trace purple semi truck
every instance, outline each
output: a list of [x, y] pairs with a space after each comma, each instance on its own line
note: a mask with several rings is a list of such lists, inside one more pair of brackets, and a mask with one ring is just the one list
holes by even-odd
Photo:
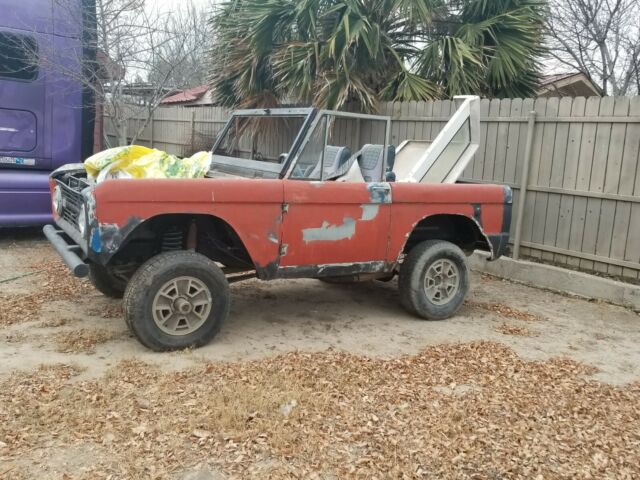
[[80, 162], [92, 153], [95, 114], [92, 90], [84, 87], [88, 71], [95, 63], [95, 51], [93, 37], [95, 30], [95, 0], [0, 0], [0, 227], [41, 225], [51, 221], [49, 174], [61, 165]]

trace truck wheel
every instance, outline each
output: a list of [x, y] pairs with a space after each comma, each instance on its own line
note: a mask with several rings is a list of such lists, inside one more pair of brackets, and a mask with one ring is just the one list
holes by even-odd
[[124, 280], [119, 278], [112, 274], [109, 268], [97, 264], [91, 263], [89, 266], [89, 278], [94, 287], [104, 295], [111, 298], [119, 299], [123, 297], [127, 284]]
[[230, 302], [229, 285], [221, 269], [207, 257], [191, 251], [165, 252], [152, 258], [139, 268], [130, 281], [125, 293], [123, 305], [126, 322], [132, 332], [143, 345], [155, 351], [165, 351], [205, 345], [217, 334], [222, 323], [229, 314]]
[[409, 253], [401, 267], [399, 275], [399, 287], [401, 303], [409, 311], [424, 319], [435, 320], [441, 320], [450, 317], [460, 308], [469, 289], [469, 273], [464, 254], [459, 247], [447, 241], [429, 240], [416, 245]]

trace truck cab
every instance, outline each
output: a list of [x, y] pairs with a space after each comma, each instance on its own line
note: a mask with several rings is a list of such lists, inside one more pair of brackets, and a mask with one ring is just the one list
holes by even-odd
[[84, 47], [83, 36], [88, 34], [91, 5], [87, 0], [67, 0], [63, 2], [52, 0], [0, 0], [0, 111], [0, 227], [41, 225], [52, 221], [50, 205], [49, 176], [52, 171], [65, 164], [81, 162], [93, 149], [93, 104], [91, 91], [84, 87], [82, 78], [86, 60], [93, 55]]

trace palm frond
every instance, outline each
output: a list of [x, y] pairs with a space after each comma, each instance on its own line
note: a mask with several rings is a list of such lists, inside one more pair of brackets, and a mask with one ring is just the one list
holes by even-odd
[[216, 36], [211, 56], [211, 83], [217, 99], [224, 105], [238, 105], [242, 103], [294, 101], [314, 104], [327, 108], [337, 108], [349, 102], [358, 102], [364, 111], [374, 110], [379, 99], [418, 100], [454, 95], [475, 93], [488, 96], [529, 95], [535, 91], [540, 69], [538, 59], [543, 51], [542, 33], [546, 12], [545, 0], [229, 0], [220, 6], [211, 22]]

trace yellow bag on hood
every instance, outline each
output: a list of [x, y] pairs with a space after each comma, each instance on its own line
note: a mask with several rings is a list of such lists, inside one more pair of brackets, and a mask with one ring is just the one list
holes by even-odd
[[201, 178], [205, 176], [210, 167], [211, 161], [211, 152], [199, 152], [190, 157], [182, 159], [178, 157], [159, 150], [135, 145], [123, 147], [117, 147], [100, 152], [90, 157], [84, 162], [88, 175], [99, 183], [107, 179], [122, 178]]

